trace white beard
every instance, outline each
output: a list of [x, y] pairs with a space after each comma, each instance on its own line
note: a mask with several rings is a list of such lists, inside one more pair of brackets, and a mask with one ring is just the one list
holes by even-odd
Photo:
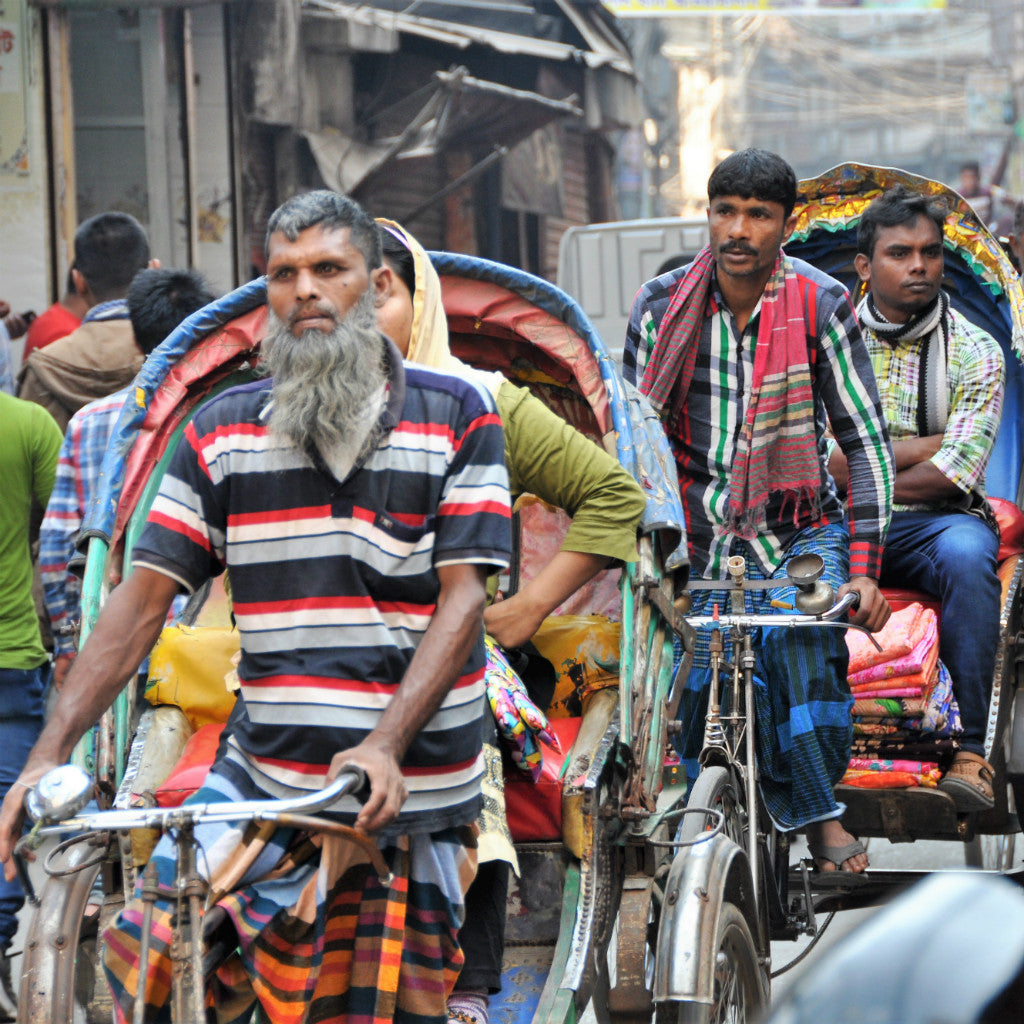
[[386, 381], [385, 348], [375, 322], [372, 290], [368, 290], [329, 333], [312, 328], [295, 338], [286, 324], [270, 310], [268, 314], [267, 333], [261, 345], [263, 365], [273, 378], [270, 430], [303, 448], [311, 442], [322, 452], [349, 453], [353, 462], [366, 442], [366, 410], [380, 394]]

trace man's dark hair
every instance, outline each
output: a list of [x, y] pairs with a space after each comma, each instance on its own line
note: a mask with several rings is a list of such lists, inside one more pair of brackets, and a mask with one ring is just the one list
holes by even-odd
[[111, 211], [89, 218], [77, 229], [74, 241], [74, 266], [84, 277], [96, 303], [122, 298], [135, 275], [148, 264], [150, 257], [149, 245], [145, 230], [134, 217], [120, 211]]
[[415, 262], [412, 252], [394, 235], [382, 225], [378, 225], [379, 235], [382, 247], [383, 259], [401, 279], [408, 289], [411, 296], [415, 295], [416, 286], [415, 281]]
[[857, 252], [872, 259], [880, 229], [913, 223], [921, 215], [935, 223], [942, 240], [947, 207], [941, 200], [926, 196], [903, 185], [898, 185], [888, 190], [869, 204], [862, 213], [857, 234]]
[[1019, 200], [1016, 204], [1014, 209], [1013, 230], [1014, 235], [1019, 239], [1024, 235], [1024, 200]]
[[748, 148], [732, 154], [717, 165], [708, 180], [708, 198], [710, 202], [719, 197], [733, 195], [741, 198], [775, 202], [783, 206], [785, 218], [789, 217], [795, 205], [797, 193], [797, 181], [792, 167], [779, 155], [762, 149]]
[[150, 268], [140, 271], [131, 282], [126, 297], [130, 319], [136, 341], [146, 356], [163, 341], [187, 316], [216, 299], [201, 275], [195, 270]]
[[959, 169], [960, 173], [968, 172], [972, 173], [980, 178], [980, 163], [975, 160], [963, 162]]
[[363, 254], [368, 271], [381, 266], [381, 245], [376, 222], [361, 206], [347, 195], [328, 190], [317, 190], [295, 196], [283, 203], [269, 218], [265, 242], [265, 253], [269, 256], [269, 241], [273, 233], [281, 231], [289, 241], [295, 241], [301, 232], [317, 226], [327, 229], [350, 228], [350, 242]]

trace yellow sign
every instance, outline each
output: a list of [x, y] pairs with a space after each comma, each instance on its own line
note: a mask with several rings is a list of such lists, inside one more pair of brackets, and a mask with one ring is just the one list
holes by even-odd
[[941, 10], [947, 8], [947, 0], [749, 0], [745, 2], [729, 2], [725, 0], [604, 0], [605, 6], [618, 17], [666, 17], [682, 15], [741, 13], [816, 14], [870, 12], [903, 13], [909, 11]]

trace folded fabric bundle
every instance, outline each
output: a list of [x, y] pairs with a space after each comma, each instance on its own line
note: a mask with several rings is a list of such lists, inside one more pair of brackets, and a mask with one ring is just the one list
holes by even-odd
[[848, 770], [842, 780], [843, 784], [860, 788], [885, 789], [923, 787], [935, 788], [942, 776], [942, 771], [937, 767], [919, 773], [899, 771], [888, 772]]
[[853, 723], [853, 730], [854, 736], [884, 737], [908, 739], [921, 737], [912, 729], [907, 727], [907, 723], [900, 720], [886, 719], [872, 722], [860, 721], [855, 719]]
[[915, 698], [912, 691], [908, 691], [910, 695], [899, 695], [891, 698], [885, 697], [880, 697], [855, 701], [853, 711], [855, 717], [862, 720], [881, 720], [919, 718], [923, 715], [924, 704], [919, 694]]
[[893, 613], [884, 628], [874, 636], [882, 649], [878, 650], [868, 636], [856, 630], [847, 631], [846, 639], [850, 657], [848, 673], [852, 677], [871, 667], [909, 655], [923, 638], [930, 622], [935, 626], [936, 618], [933, 610], [924, 608], [919, 602], [913, 602]]
[[960, 742], [952, 737], [939, 737], [919, 735], [907, 740], [885, 736], [856, 736], [852, 742], [851, 757], [886, 759], [891, 758], [901, 758], [931, 760], [946, 760], [962, 748]]
[[958, 706], [953, 694], [952, 679], [945, 665], [940, 660], [935, 684], [925, 698], [921, 727], [923, 731], [942, 736], [957, 736], [963, 731]]
[[900, 772], [920, 773], [933, 770], [939, 766], [936, 762], [930, 761], [903, 759], [889, 759], [852, 757], [848, 768], [853, 771]]
[[910, 676], [923, 673], [926, 677], [938, 656], [938, 632], [935, 611], [918, 606], [922, 610], [915, 621], [921, 633], [912, 650], [905, 654], [900, 654], [887, 648], [883, 629], [877, 638], [883, 647], [883, 651], [874, 653], [887, 655], [884, 659], [858, 671], [848, 671], [848, 678], [851, 686], [899, 676]]
[[891, 679], [879, 680], [855, 686], [851, 685], [851, 692], [855, 698], [882, 696], [889, 695], [889, 691], [896, 689], [905, 689], [912, 690], [914, 694], [921, 695], [928, 684], [923, 680], [915, 680], [911, 677], [900, 677]]
[[914, 602], [892, 615], [885, 629], [876, 635], [884, 650], [878, 652], [864, 635], [851, 631], [846, 635], [850, 653], [849, 683], [853, 700], [852, 717], [853, 739], [850, 764], [841, 782], [845, 785], [871, 789], [888, 788], [936, 787], [942, 776], [942, 769], [960, 746], [956, 736], [962, 731], [949, 673], [939, 659], [937, 619], [935, 611]]

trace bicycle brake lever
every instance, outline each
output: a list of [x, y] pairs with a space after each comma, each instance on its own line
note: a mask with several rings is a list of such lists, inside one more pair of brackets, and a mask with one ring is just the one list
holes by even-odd
[[27, 901], [33, 906], [38, 907], [40, 902], [29, 873], [28, 862], [25, 856], [16, 846], [13, 857], [17, 874]]

